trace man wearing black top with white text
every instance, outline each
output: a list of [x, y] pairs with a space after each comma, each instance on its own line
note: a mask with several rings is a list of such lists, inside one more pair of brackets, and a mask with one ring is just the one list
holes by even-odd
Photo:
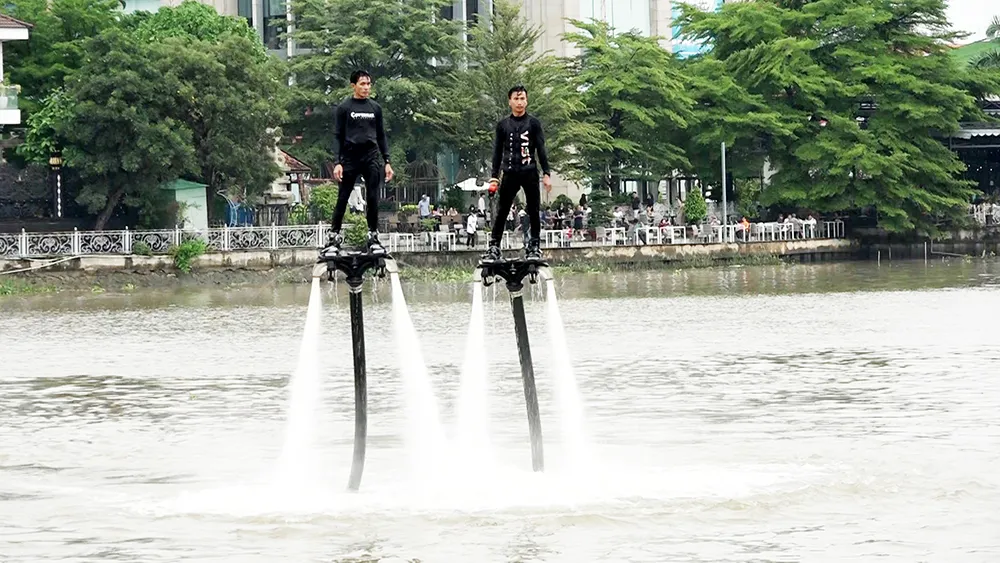
[[385, 250], [378, 240], [378, 201], [383, 179], [390, 182], [394, 173], [389, 162], [389, 153], [381, 107], [369, 98], [372, 83], [371, 76], [365, 71], [359, 70], [352, 73], [350, 80], [354, 91], [352, 96], [344, 100], [335, 110], [335, 140], [336, 164], [333, 173], [334, 178], [339, 184], [338, 198], [332, 219], [332, 231], [327, 248], [333, 248], [336, 252], [340, 251], [343, 240], [340, 230], [349, 199], [359, 176], [364, 178], [366, 186], [368, 236], [367, 247], [372, 254], [384, 254]]
[[499, 186], [498, 202], [488, 250], [482, 257], [482, 263], [490, 263], [502, 260], [500, 245], [508, 213], [518, 191], [523, 189], [525, 194], [526, 210], [530, 223], [530, 236], [526, 249], [525, 259], [530, 261], [541, 260], [540, 243], [540, 194], [538, 170], [535, 161], [536, 157], [543, 171], [542, 182], [547, 189], [551, 187], [550, 171], [545, 145], [543, 128], [539, 120], [527, 113], [527, 90], [522, 86], [514, 86], [508, 93], [508, 100], [512, 113], [499, 122], [496, 128], [493, 151], [491, 187]]

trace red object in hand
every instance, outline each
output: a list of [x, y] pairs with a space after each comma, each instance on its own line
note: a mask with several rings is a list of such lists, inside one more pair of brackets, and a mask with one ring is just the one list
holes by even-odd
[[497, 185], [492, 183], [489, 186], [488, 191], [490, 194], [494, 194], [497, 190]]

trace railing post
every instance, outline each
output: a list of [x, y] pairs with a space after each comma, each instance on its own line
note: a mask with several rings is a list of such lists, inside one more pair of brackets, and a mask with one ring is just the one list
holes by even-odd
[[122, 234], [123, 238], [123, 252], [128, 255], [132, 254], [132, 249], [131, 238], [129, 229], [126, 225]]
[[230, 233], [229, 229], [228, 224], [224, 224], [223, 227], [221, 246], [220, 250], [225, 251], [229, 251], [229, 239]]
[[277, 248], [277, 238], [276, 233], [277, 233], [275, 225], [272, 220], [270, 231], [270, 249], [273, 250]]
[[27, 234], [24, 228], [22, 228], [22, 232], [19, 238], [19, 256], [23, 258], [27, 256], [28, 250], [28, 241]]
[[77, 227], [74, 227], [71, 239], [71, 254], [77, 256], [81, 254], [81, 247], [80, 234]]

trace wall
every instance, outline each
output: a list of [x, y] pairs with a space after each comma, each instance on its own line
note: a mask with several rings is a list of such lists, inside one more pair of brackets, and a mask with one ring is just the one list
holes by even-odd
[[[828, 240], [787, 241], [740, 244], [705, 244], [561, 248], [545, 249], [546, 260], [553, 265], [584, 262], [621, 264], [666, 263], [700, 258], [725, 259], [754, 255], [796, 258], [802, 261], [819, 261], [855, 258], [859, 250], [858, 244], [850, 240]], [[317, 253], [315, 249], [295, 249], [221, 252], [202, 255], [194, 261], [194, 270], [223, 269], [271, 270], [275, 268], [308, 266], [316, 263]], [[140, 273], [161, 270], [174, 270], [170, 256], [136, 256], [108, 255], [104, 256], [87, 256], [58, 259], [45, 272], [62, 271], [97, 272], [112, 271]], [[474, 268], [479, 259], [480, 251], [396, 253], [396, 259], [401, 268], [412, 267], [430, 268], [449, 267]], [[0, 259], [0, 271], [28, 268], [46, 263], [40, 260]]]

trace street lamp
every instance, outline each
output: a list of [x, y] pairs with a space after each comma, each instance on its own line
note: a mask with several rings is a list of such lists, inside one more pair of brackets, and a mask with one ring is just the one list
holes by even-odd
[[55, 174], [55, 210], [57, 219], [62, 219], [62, 202], [61, 179], [61, 168], [63, 161], [61, 154], [55, 153], [49, 158], [49, 163]]

